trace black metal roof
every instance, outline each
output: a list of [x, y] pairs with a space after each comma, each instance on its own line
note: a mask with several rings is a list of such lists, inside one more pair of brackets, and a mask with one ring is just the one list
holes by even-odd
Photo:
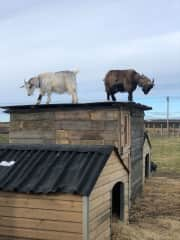
[[[113, 150], [118, 151], [112, 146], [107, 145], [95, 146], [73, 145], [54, 145], [56, 144], [48, 145], [40, 145], [0, 144], [0, 189], [2, 191], [20, 192], [23, 193], [70, 193], [88, 196], [92, 190], [100, 173]], [[1, 166], [4, 163], [9, 163], [11, 166]], [[126, 168], [121, 159], [120, 160], [125, 168]]]
[[73, 110], [78, 109], [76, 110], [83, 109], [98, 109], [117, 108], [124, 107], [130, 109], [139, 109], [144, 111], [147, 110], [151, 110], [152, 108], [148, 106], [143, 105], [139, 103], [131, 102], [94, 102], [90, 103], [86, 103], [70, 104], [52, 104], [46, 105], [48, 104], [34, 105], [25, 105], [5, 106], [1, 106], [1, 108], [5, 109], [5, 112], [9, 113], [13, 112], [40, 111], [49, 111], [61, 109], [62, 110]]

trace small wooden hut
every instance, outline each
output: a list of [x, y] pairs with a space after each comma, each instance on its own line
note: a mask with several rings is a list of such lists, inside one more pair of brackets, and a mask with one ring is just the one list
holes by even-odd
[[10, 143], [28, 144], [37, 143], [43, 144], [54, 143], [61, 144], [100, 145], [113, 145], [117, 147], [119, 153], [130, 173], [130, 193], [129, 191], [130, 200], [132, 201], [142, 192], [143, 186], [143, 154], [144, 132], [144, 112], [151, 109], [151, 107], [146, 106], [132, 102], [99, 102], [95, 103], [65, 104], [35, 105], [11, 106], [3, 107], [10, 115], [10, 131], [9, 135]]
[[129, 181], [128, 170], [121, 158], [117, 149], [112, 146], [106, 145], [102, 146], [70, 145], [38, 144], [34, 145], [11, 144], [7, 145], [0, 145], [0, 239], [7, 240], [72, 240], [111, 240], [111, 227], [112, 215], [116, 215], [121, 221], [128, 221], [129, 199]]

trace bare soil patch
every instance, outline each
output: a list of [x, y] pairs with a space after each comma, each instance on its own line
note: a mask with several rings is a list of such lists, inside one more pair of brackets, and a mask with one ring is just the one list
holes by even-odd
[[131, 210], [130, 217], [130, 224], [126, 225], [119, 222], [113, 223], [112, 238], [114, 240], [176, 240], [180, 240], [180, 175], [171, 173], [166, 174], [162, 174], [156, 175], [147, 181], [145, 185], [144, 190], [142, 197], [137, 199]]

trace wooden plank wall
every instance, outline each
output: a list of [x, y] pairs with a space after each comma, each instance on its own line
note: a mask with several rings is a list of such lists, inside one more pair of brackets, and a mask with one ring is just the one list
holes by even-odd
[[144, 132], [144, 114], [143, 112], [138, 110], [134, 110], [131, 114], [131, 192], [131, 200], [134, 201], [137, 196], [142, 192], [143, 186], [143, 152]]
[[44, 196], [38, 195], [19, 194], [13, 193], [0, 193], [0, 239], [9, 239], [14, 240], [18, 239], [25, 240], [39, 240], [73, 240], [71, 239], [78, 240], [82, 239], [82, 198], [79, 196], [71, 195], [69, 194]]
[[40, 112], [38, 113], [26, 112], [24, 113], [11, 113], [10, 129], [9, 138], [10, 143], [15, 143], [28, 144], [35, 143], [33, 144], [48, 143], [55, 143], [55, 130], [54, 117], [55, 113], [53, 112]]
[[118, 119], [119, 115], [117, 110], [88, 110], [84, 111], [80, 110], [78, 111], [64, 111], [56, 112], [55, 116], [56, 134], [56, 143], [61, 144], [112, 144], [118, 147], [119, 145], [118, 130], [117, 132], [118, 126]]
[[[109, 144], [117, 146], [123, 160], [132, 173], [131, 180], [133, 199], [135, 198], [136, 194], [142, 190], [142, 161], [144, 129], [144, 111], [136, 109], [131, 111], [131, 110], [123, 108], [118, 108], [116, 109], [103, 109], [61, 110], [57, 109], [51, 112], [39, 112], [11, 113], [10, 134], [10, 143], [46, 143], [69, 144]], [[124, 124], [127, 119], [128, 124]], [[125, 139], [125, 134], [127, 135]]]
[[115, 153], [112, 153], [101, 174], [90, 196], [89, 209], [89, 232], [90, 240], [107, 240], [111, 239], [111, 194], [113, 186], [119, 181], [125, 183], [125, 221], [129, 220], [128, 219], [128, 210], [129, 198], [128, 193], [129, 195], [128, 186], [128, 174], [122, 166], [120, 162]]
[[[11, 113], [10, 131], [9, 138], [11, 143], [20, 143], [24, 144], [39, 143], [47, 143], [70, 144], [108, 144], [118, 146], [119, 152], [123, 154], [124, 159], [128, 159], [128, 155], [130, 151], [130, 137], [128, 132], [128, 144], [124, 144], [125, 134], [125, 128], [123, 114], [128, 115], [129, 111], [125, 111], [118, 109], [99, 109], [93, 110], [74, 110], [47, 112], [39, 112]], [[128, 119], [129, 122], [129, 116]]]
[[0, 122], [0, 134], [8, 134], [9, 132], [9, 122]]

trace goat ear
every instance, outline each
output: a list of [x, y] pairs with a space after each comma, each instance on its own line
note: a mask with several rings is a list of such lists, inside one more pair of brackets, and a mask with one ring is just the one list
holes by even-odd
[[152, 82], [153, 86], [155, 81], [153, 77]]

